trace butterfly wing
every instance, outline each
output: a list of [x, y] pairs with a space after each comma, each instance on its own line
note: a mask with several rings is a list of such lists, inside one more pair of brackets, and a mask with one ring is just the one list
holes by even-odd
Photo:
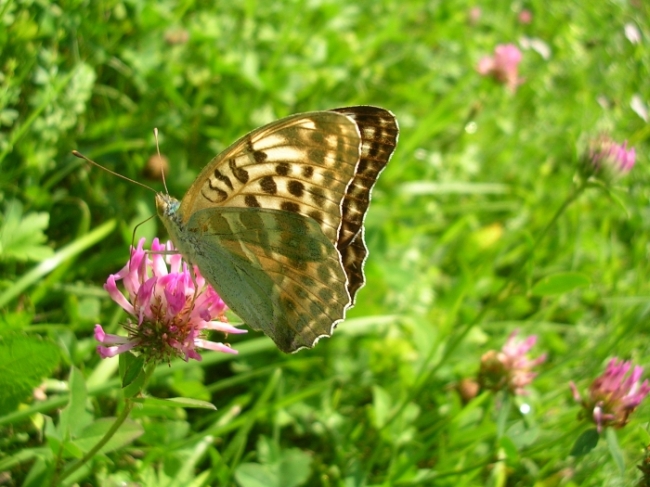
[[204, 208], [221, 207], [260, 208], [286, 211], [312, 218], [318, 223], [322, 231], [332, 243], [336, 243], [341, 222], [341, 203], [358, 164], [361, 141], [358, 127], [349, 117], [335, 112], [324, 111], [294, 115], [277, 121], [253, 131], [240, 139], [210, 162], [199, 175], [182, 200], [179, 212], [186, 222], [194, 212]]
[[187, 234], [197, 238], [193, 253], [190, 258], [200, 269], [202, 274], [235, 313], [254, 329], [260, 330], [272, 338], [281, 351], [291, 352], [304, 347], [312, 347], [320, 336], [330, 336], [335, 325], [344, 318], [351, 299], [346, 289], [346, 277], [332, 243], [325, 236], [315, 220], [294, 213], [274, 210], [242, 208], [210, 208], [197, 211], [190, 217], [186, 227]]
[[249, 325], [267, 333], [284, 352], [313, 346], [318, 337], [330, 335], [335, 325], [343, 319], [358, 290], [364, 283], [363, 266], [367, 253], [364, 238], [363, 222], [374, 183], [391, 156], [397, 142], [398, 130], [394, 115], [381, 108], [363, 106], [294, 115], [257, 129], [240, 139], [212, 160], [201, 172], [180, 204], [164, 194], [157, 197], [159, 213], [176, 246], [190, 262], [195, 263], [228, 305]]
[[240, 139], [212, 160], [203, 170], [183, 198], [179, 212], [185, 222], [197, 210], [214, 206], [243, 207], [258, 207], [292, 212], [315, 219], [323, 232], [336, 247], [348, 279], [348, 291], [353, 300], [357, 292], [364, 284], [363, 266], [368, 252], [364, 242], [363, 221], [368, 208], [372, 187], [393, 153], [397, 142], [398, 128], [394, 115], [385, 109], [369, 106], [357, 106], [326, 111], [297, 114], [261, 127]]
[[354, 305], [355, 294], [365, 283], [363, 268], [368, 251], [365, 244], [363, 223], [369, 206], [371, 192], [379, 175], [388, 162], [396, 147], [399, 131], [397, 121], [391, 111], [371, 106], [357, 106], [332, 110], [349, 117], [356, 123], [361, 139], [359, 161], [352, 179], [346, 190], [341, 206], [342, 210], [342, 220], [336, 245], [341, 255], [342, 261], [348, 280], [348, 289]]

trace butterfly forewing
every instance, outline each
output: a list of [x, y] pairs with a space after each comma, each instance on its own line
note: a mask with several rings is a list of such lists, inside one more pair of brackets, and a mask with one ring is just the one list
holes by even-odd
[[335, 325], [343, 319], [358, 290], [364, 284], [363, 265], [367, 254], [363, 225], [374, 183], [391, 156], [397, 142], [398, 130], [394, 115], [380, 108], [363, 106], [294, 115], [262, 127], [241, 138], [209, 163], [197, 177], [180, 204], [168, 195], [157, 195], [158, 212], [176, 246], [188, 260], [196, 265], [233, 311], [252, 327], [264, 331], [285, 352], [313, 346], [319, 337], [330, 335]]
[[332, 243], [336, 243], [341, 220], [341, 203], [359, 162], [360, 135], [356, 124], [347, 117], [333, 112], [314, 112], [289, 117], [260, 128], [245, 136], [212, 160], [201, 173], [182, 200], [180, 211], [186, 221], [193, 212], [203, 208], [219, 206], [262, 208], [293, 212], [315, 219]]

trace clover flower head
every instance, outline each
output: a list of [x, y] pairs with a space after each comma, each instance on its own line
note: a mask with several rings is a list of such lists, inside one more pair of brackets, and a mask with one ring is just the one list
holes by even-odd
[[627, 424], [630, 415], [650, 392], [650, 386], [647, 379], [641, 383], [640, 379], [643, 373], [643, 368], [639, 366], [632, 367], [632, 362], [620, 360], [615, 357], [608, 364], [604, 373], [593, 381], [589, 389], [588, 397], [583, 399], [580, 395], [575, 384], [570, 381], [570, 386], [575, 400], [580, 403], [596, 425], [599, 433], [605, 427], [621, 428]]
[[522, 59], [522, 53], [514, 44], [503, 44], [496, 46], [493, 56], [487, 56], [482, 58], [479, 62], [477, 68], [478, 73], [484, 76], [492, 76], [498, 81], [504, 84], [513, 92], [523, 81], [518, 75], [518, 66]]
[[581, 169], [585, 177], [595, 176], [607, 181], [611, 181], [622, 175], [626, 174], [634, 167], [636, 154], [634, 148], [628, 148], [626, 140], [623, 144], [617, 143], [606, 135], [602, 135], [589, 142], [587, 151], [583, 154], [582, 158]]
[[[246, 332], [228, 324], [225, 317], [226, 305], [195, 267], [192, 272], [179, 253], [174, 253], [173, 243], [160, 244], [157, 238], [153, 240], [150, 252], [143, 249], [145, 239], [141, 239], [136, 249], [131, 248], [131, 256], [124, 268], [117, 273], [109, 276], [104, 287], [112, 299], [130, 315], [125, 327], [128, 336], [106, 334], [100, 324], [95, 325], [95, 338], [100, 344], [96, 349], [103, 359], [131, 350], [144, 354], [148, 360], [169, 360], [177, 355], [186, 361], [190, 358], [202, 360], [197, 348], [208, 349], [228, 353], [238, 353], [227, 345], [207, 340], [203, 336], [206, 331], [212, 330], [235, 334]], [[117, 286], [118, 281], [122, 281], [123, 293]]]
[[515, 330], [509, 336], [501, 351], [491, 350], [482, 355], [478, 379], [479, 383], [483, 389], [489, 389], [495, 391], [506, 389], [517, 395], [527, 395], [525, 387], [532, 382], [537, 373], [531, 370], [546, 360], [546, 353], [532, 360], [527, 354], [537, 341], [537, 336], [533, 335], [521, 340], [516, 338], [519, 330]]

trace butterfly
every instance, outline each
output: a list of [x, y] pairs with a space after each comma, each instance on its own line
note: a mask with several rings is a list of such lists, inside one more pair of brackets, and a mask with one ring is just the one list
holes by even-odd
[[242, 137], [208, 163], [180, 201], [164, 193], [156, 194], [157, 212], [177, 250], [191, 263], [195, 265], [232, 311], [253, 329], [263, 331], [285, 353], [312, 346], [322, 337], [331, 335], [336, 325], [343, 320], [365, 280], [363, 267], [368, 252], [364, 242], [364, 219], [369, 205], [371, 190], [396, 147], [399, 129], [394, 114], [384, 109], [368, 105], [291, 115], [259, 128]]

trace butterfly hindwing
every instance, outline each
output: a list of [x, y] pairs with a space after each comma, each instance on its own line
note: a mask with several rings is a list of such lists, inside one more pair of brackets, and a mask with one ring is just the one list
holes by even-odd
[[313, 345], [317, 338], [330, 335], [335, 324], [342, 320], [351, 302], [346, 289], [346, 278], [336, 252], [315, 221], [303, 216], [283, 211], [243, 208], [203, 209], [193, 214], [187, 224], [186, 231], [198, 241], [193, 257], [202, 274], [234, 311], [253, 329], [261, 330], [273, 339], [281, 350], [288, 352]]
[[348, 290], [354, 303], [357, 291], [365, 284], [363, 266], [368, 253], [365, 245], [363, 224], [370, 201], [371, 191], [379, 175], [388, 162], [396, 146], [399, 132], [397, 122], [392, 112], [379, 108], [368, 106], [358, 106], [332, 110], [352, 118], [357, 125], [361, 138], [359, 161], [353, 177], [349, 184], [342, 202], [342, 219], [337, 244], [348, 279]]

